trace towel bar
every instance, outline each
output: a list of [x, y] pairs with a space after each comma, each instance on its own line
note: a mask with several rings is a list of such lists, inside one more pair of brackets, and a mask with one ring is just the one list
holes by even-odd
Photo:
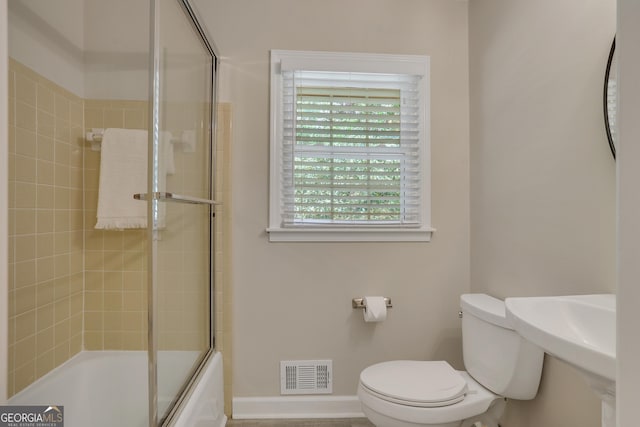
[[[172, 137], [169, 141], [173, 144], [181, 144], [184, 152], [193, 152], [195, 148], [195, 131], [183, 131], [181, 138]], [[91, 128], [91, 130], [86, 132], [85, 137], [86, 141], [90, 142], [92, 151], [100, 151], [103, 137], [105, 129], [101, 128]]]
[[[212, 200], [199, 198], [188, 196], [181, 195], [168, 192], [153, 192], [152, 195], [153, 199], [161, 201], [175, 202], [179, 203], [198, 204], [204, 204], [217, 205], [221, 203]], [[133, 198], [137, 200], [147, 200], [149, 194], [145, 193], [138, 193], [133, 195]]]

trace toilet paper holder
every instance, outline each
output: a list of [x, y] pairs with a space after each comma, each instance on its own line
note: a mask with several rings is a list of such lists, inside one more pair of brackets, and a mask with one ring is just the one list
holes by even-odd
[[[363, 298], [353, 298], [352, 301], [352, 308], [357, 309], [366, 309], [366, 305]], [[392, 308], [391, 298], [385, 297], [384, 296], [384, 300], [387, 308]]]

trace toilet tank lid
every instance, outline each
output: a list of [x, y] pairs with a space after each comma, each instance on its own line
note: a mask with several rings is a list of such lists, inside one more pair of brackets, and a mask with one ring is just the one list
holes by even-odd
[[478, 293], [475, 294], [463, 294], [460, 298], [460, 302], [463, 313], [469, 313], [485, 321], [507, 329], [514, 329], [506, 317], [505, 306], [505, 302], [486, 294]]

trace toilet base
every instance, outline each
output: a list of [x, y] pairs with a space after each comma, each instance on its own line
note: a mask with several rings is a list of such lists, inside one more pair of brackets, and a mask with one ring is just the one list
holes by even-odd
[[363, 411], [368, 420], [377, 427], [460, 427], [462, 422], [459, 421], [441, 424], [418, 424], [396, 419], [392, 419], [367, 407], [363, 406]]
[[379, 413], [374, 410], [363, 405], [363, 411], [368, 420], [377, 427], [475, 427], [479, 426], [484, 427], [500, 427], [498, 420], [503, 415], [507, 400], [503, 398], [499, 398], [494, 401], [486, 412], [465, 420], [451, 422], [447, 423], [429, 424], [414, 423], [390, 418], [385, 415]]

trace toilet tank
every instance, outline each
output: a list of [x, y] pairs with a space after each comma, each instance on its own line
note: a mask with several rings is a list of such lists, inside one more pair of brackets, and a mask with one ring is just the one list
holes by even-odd
[[532, 399], [536, 396], [541, 376], [544, 352], [537, 346], [527, 341], [514, 331], [505, 317], [505, 302], [485, 294], [465, 294], [461, 296], [463, 348], [463, 357], [466, 370], [478, 382], [498, 395], [514, 399], [523, 400]]

